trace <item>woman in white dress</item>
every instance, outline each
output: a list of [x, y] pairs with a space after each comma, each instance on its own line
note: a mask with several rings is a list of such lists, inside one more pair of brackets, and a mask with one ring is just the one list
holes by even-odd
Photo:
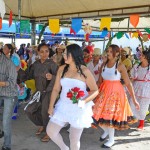
[[136, 116], [139, 121], [138, 129], [143, 129], [144, 125], [144, 121], [150, 104], [150, 50], [148, 51], [144, 51], [140, 54], [139, 58], [141, 62], [139, 65], [135, 65], [131, 71], [131, 77], [133, 80], [133, 85], [135, 93], [136, 98], [140, 105], [140, 111], [137, 111], [133, 105], [132, 101], [130, 100], [131, 107], [134, 115]]
[[[76, 44], [68, 45], [63, 55], [66, 65], [60, 67], [58, 71], [54, 87], [52, 92], [50, 104], [48, 113], [50, 114], [51, 118], [47, 127], [47, 133], [50, 137], [54, 143], [56, 143], [61, 150], [69, 150], [69, 148], [64, 142], [59, 132], [66, 124], [70, 124], [70, 132], [69, 130], [70, 136], [69, 134], [70, 142], [70, 149], [73, 150], [79, 150], [80, 148], [80, 138], [84, 128], [88, 128], [91, 127], [91, 123], [93, 122], [92, 115], [93, 115], [92, 108], [93, 104], [92, 100], [98, 95], [98, 89], [95, 81], [94, 78], [88, 68], [84, 66], [83, 53], [80, 47]], [[73, 102], [67, 97], [67, 93], [74, 87], [80, 88], [80, 90], [84, 91], [85, 95], [82, 99], [78, 101], [78, 103], [73, 104]], [[60, 91], [61, 90], [60, 98], [57, 103], [54, 109], [54, 106], [56, 99]], [[90, 94], [87, 93], [86, 88], [88, 86], [90, 90]]]

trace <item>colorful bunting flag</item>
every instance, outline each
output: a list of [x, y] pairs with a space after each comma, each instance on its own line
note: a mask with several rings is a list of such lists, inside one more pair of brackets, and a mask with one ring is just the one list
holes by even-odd
[[101, 32], [104, 28], [107, 28], [108, 31], [110, 31], [111, 19], [113, 18], [102, 18], [100, 22], [100, 28]]
[[143, 36], [142, 31], [141, 33], [138, 29], [137, 32], [139, 35], [139, 36]]
[[105, 38], [108, 34], [108, 31], [104, 30], [103, 29], [101, 36], [101, 37]]
[[49, 28], [51, 32], [55, 34], [59, 33], [60, 30], [59, 19], [49, 19]]
[[20, 33], [30, 33], [30, 21], [28, 20], [21, 20], [20, 23]]
[[136, 28], [139, 22], [139, 15], [137, 14], [133, 14], [135, 15], [130, 15], [130, 22], [132, 25], [132, 26]]
[[12, 24], [12, 20], [13, 14], [11, 10], [10, 9], [9, 21], [9, 28]]
[[76, 33], [71, 27], [70, 29], [70, 34], [72, 34], [76, 35]]
[[132, 37], [133, 38], [138, 38], [138, 33], [137, 32], [133, 32]]
[[43, 25], [39, 24], [41, 25], [38, 25], [38, 29], [40, 32], [43, 28]]
[[129, 32], [130, 37], [131, 39], [132, 32]]
[[71, 27], [74, 32], [77, 33], [79, 32], [82, 26], [82, 19], [80, 18], [74, 18], [72, 19], [72, 23]]
[[123, 37], [124, 33], [125, 32], [118, 32], [116, 35], [117, 39], [119, 39]]
[[129, 38], [129, 37], [127, 33], [125, 33], [126, 38], [130, 39]]
[[2, 18], [0, 18], [0, 31], [2, 28]]
[[143, 29], [148, 33], [150, 34], [150, 29], [148, 28]]

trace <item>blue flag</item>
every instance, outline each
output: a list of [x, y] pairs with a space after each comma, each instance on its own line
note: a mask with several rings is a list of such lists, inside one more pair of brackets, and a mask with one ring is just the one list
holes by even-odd
[[77, 34], [79, 32], [82, 26], [82, 19], [80, 18], [73, 18], [72, 21], [72, 25], [71, 26], [74, 32], [75, 31]]
[[130, 39], [129, 38], [129, 37], [127, 33], [125, 33], [126, 38]]

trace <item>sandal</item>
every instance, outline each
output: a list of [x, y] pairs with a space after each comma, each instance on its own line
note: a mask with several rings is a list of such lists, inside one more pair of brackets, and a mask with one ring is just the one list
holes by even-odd
[[41, 126], [36, 133], [36, 135], [40, 135], [44, 130], [43, 126], [42, 128]]
[[49, 142], [50, 141], [50, 137], [46, 134], [42, 139], [41, 137], [41, 141], [44, 142]]

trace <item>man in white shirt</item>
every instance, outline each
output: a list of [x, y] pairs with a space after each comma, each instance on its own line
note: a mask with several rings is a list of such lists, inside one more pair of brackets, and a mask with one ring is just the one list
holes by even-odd
[[99, 73], [102, 62], [101, 63], [100, 58], [101, 50], [99, 48], [95, 48], [92, 56], [92, 61], [90, 63], [89, 62], [87, 66], [89, 70], [90, 70], [94, 77], [96, 82], [98, 81], [99, 77]]

